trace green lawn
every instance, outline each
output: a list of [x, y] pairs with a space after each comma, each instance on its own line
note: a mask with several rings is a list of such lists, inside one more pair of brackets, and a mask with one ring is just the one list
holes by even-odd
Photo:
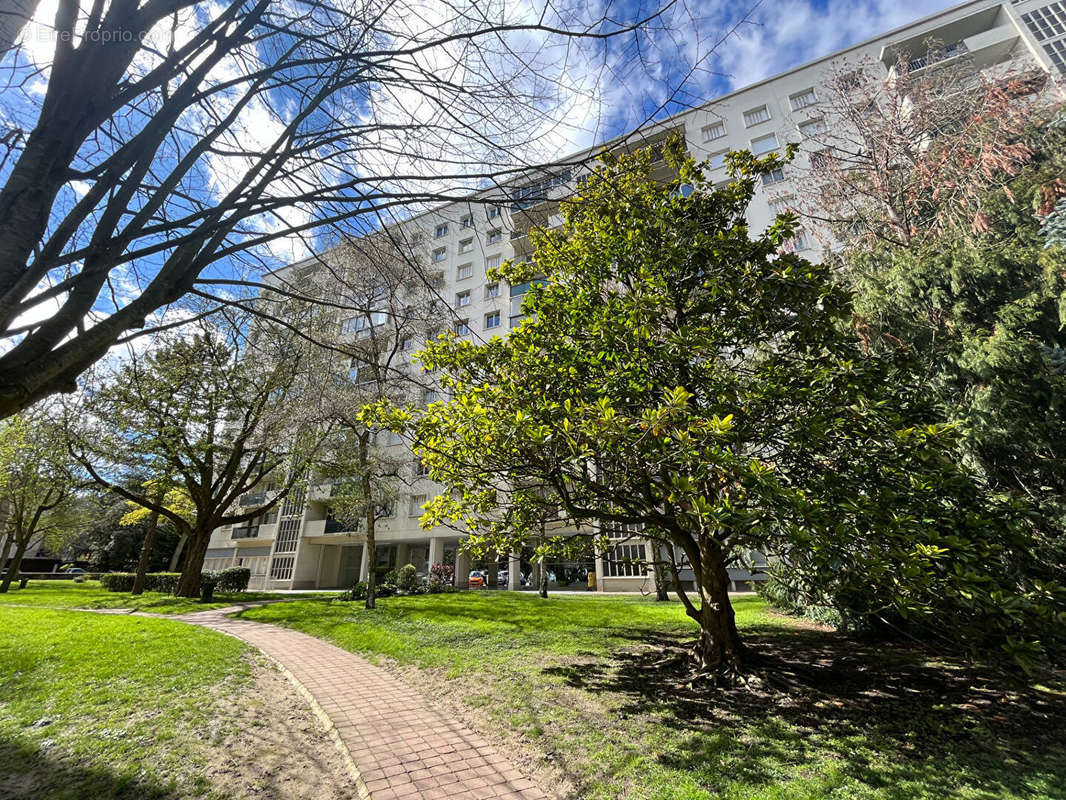
[[102, 588], [98, 581], [89, 581], [79, 584], [68, 581], [29, 581], [26, 589], [17, 589], [17, 583], [6, 594], [0, 594], [0, 605], [29, 605], [56, 608], [89, 608], [93, 609], [118, 608], [164, 614], [175, 614], [200, 611], [229, 606], [235, 603], [259, 600], [280, 599], [278, 594], [253, 592], [235, 593], [215, 593], [213, 602], [205, 604], [196, 599], [175, 597], [166, 593], [151, 592], [135, 597], [126, 592], [110, 592]]
[[197, 773], [211, 745], [207, 731], [225, 699], [252, 680], [244, 645], [231, 637], [166, 620], [33, 608], [0, 607], [0, 797], [32, 797], [36, 800], [215, 797], [209, 784]]
[[685, 671], [669, 658], [690, 640], [694, 629], [676, 603], [659, 604], [640, 598], [557, 596], [546, 601], [524, 594], [469, 592], [460, 594], [384, 599], [373, 613], [338, 600], [306, 599], [248, 610], [243, 617], [294, 627], [403, 670], [444, 702], [457, 702], [464, 717], [518, 748], [535, 752], [569, 783], [572, 796], [586, 800], [650, 798], [654, 800], [880, 798], [1019, 798], [1066, 798], [1066, 695], [1057, 679], [1053, 690], [1011, 691], [990, 673], [951, 662], [935, 661], [905, 647], [865, 644], [767, 611], [761, 601], [752, 597], [737, 600], [738, 621], [756, 654], [756, 665], [765, 682], [725, 692], [685, 685]]

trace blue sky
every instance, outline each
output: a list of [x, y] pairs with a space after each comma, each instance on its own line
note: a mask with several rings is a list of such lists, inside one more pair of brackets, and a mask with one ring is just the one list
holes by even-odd
[[[663, 47], [664, 54], [671, 47], [687, 49], [687, 53], [703, 59], [701, 68], [689, 78], [680, 102], [669, 106], [666, 113], [683, 110], [685, 106], [698, 104], [958, 4], [951, 0], [768, 0], [746, 5], [728, 0], [696, 1], [680, 12], [676, 39]], [[677, 59], [673, 69], [663, 69], [656, 87], [648, 77], [633, 74], [617, 88], [611, 100], [604, 134], [619, 135], [650, 114], [664, 98], [664, 87], [678, 84], [681, 58]], [[733, 32], [726, 35], [748, 8], [747, 17]]]
[[[535, 163], [556, 159], [628, 131], [648, 119], [677, 112], [956, 4], [939, 0], [769, 0], [747, 5], [727, 0], [678, 0], [636, 47], [632, 38], [551, 42], [551, 36], [518, 36], [515, 43], [531, 55], [526, 77], [555, 94], [558, 106], [526, 125], [516, 125], [522, 150], [519, 163]], [[3, 111], [32, 128], [55, 41], [49, 34], [58, 0], [41, 0], [36, 20], [26, 30], [21, 59], [39, 68], [18, 92], [8, 91]], [[455, 145], [445, 133], [437, 143], [402, 138], [356, 166], [375, 175], [419, 174], [405, 148], [421, 150], [416, 167], [446, 161], [441, 155]], [[251, 105], [232, 134], [239, 151], [262, 152], [286, 121], [285, 97]], [[620, 21], [631, 21], [661, 7], [655, 0], [575, 0], [570, 9], [574, 18], [595, 19], [602, 13]], [[193, 192], [206, 201], [236, 179], [247, 158], [209, 156], [199, 168]], [[375, 96], [361, 94], [354, 114], [419, 121], [417, 107], [426, 103], [400, 91]], [[99, 313], [105, 314], [137, 292], [158, 266], [152, 258], [130, 264], [112, 274], [115, 296], [100, 298]], [[538, 20], [545, 0], [477, 0], [502, 18]], [[274, 267], [308, 255], [307, 244], [325, 239], [289, 237], [269, 246], [265, 260]], [[267, 220], [251, 220], [252, 228], [275, 230], [303, 220], [320, 219], [317, 209], [293, 207]], [[434, 32], [431, 20], [444, 6], [434, 0], [403, 0], [402, 7], [419, 11], [414, 21]], [[207, 271], [224, 277], [242, 272], [241, 265], [224, 258]], [[181, 24], [195, 27], [198, 14], [211, 13], [218, 3], [201, 3], [185, 14]], [[425, 66], [448, 73], [448, 53], [427, 54]], [[72, 181], [64, 202], [70, 204], [87, 190], [81, 181]], [[495, 112], [505, 130], [508, 113], [521, 114], [505, 105]], [[49, 315], [50, 303], [31, 309], [30, 319]], [[404, 30], [409, 18], [394, 21], [401, 34], [422, 35]], [[479, 153], [472, 151], [471, 169], [482, 166]], [[467, 185], [451, 178], [452, 187]], [[431, 103], [429, 113], [442, 114]]]

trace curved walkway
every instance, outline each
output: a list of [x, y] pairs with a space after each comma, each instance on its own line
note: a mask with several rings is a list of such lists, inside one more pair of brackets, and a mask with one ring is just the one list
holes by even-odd
[[357, 770], [360, 796], [373, 800], [423, 800], [472, 798], [522, 800], [547, 800], [546, 796], [487, 741], [463, 725], [430, 708], [423, 696], [357, 655], [310, 635], [273, 625], [228, 617], [248, 606], [232, 607], [168, 617], [229, 634], [257, 647], [281, 665], [327, 717]]

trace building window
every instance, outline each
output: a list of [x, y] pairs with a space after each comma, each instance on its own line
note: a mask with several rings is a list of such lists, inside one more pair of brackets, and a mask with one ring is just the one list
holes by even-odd
[[462, 280], [472, 277], [473, 273], [473, 267], [472, 263], [467, 263], [459, 266], [457, 270], [457, 279]]
[[724, 121], [718, 121], [705, 126], [701, 130], [703, 142], [712, 141], [726, 136], [726, 129]]
[[487, 270], [498, 269], [501, 263], [501, 255], [495, 255], [486, 259], [485, 265]]
[[522, 310], [522, 302], [525, 294], [521, 294], [511, 296], [510, 301], [510, 310], [509, 319], [511, 328], [516, 328], [524, 317]]
[[414, 473], [416, 477], [425, 477], [429, 475], [429, 467], [420, 458], [414, 462]]
[[815, 104], [817, 100], [813, 88], [809, 88], [803, 91], [793, 94], [789, 97], [791, 107], [793, 111], [797, 111], [801, 109], [806, 108]]
[[432, 251], [432, 261], [435, 263], [442, 261], [446, 258], [446, 248], [440, 247], [442, 248], [437, 248]]
[[288, 553], [295, 552], [297, 545], [298, 535], [301, 522], [299, 518], [288, 519], [282, 520], [279, 526], [274, 551], [276, 553]]
[[435, 238], [440, 238], [447, 235], [449, 230], [449, 227], [447, 223], [443, 223], [437, 225], [435, 229]]
[[501, 315], [499, 311], [494, 311], [486, 314], [484, 320], [484, 325], [485, 329], [489, 329], [499, 327], [501, 320]]
[[1042, 42], [1048, 39], [1066, 34], [1066, 6], [1061, 2], [1053, 2], [1042, 8], [1038, 8], [1029, 13], [1022, 15], [1022, 19], [1030, 29], [1037, 40]]
[[470, 304], [471, 300], [471, 292], [468, 290], [456, 294], [456, 303], [458, 307], [464, 307]]
[[798, 127], [799, 133], [806, 138], [812, 137], [826, 132], [827, 128], [824, 118], [817, 118], [801, 123]]
[[644, 577], [645, 569], [643, 563], [633, 563], [646, 561], [645, 545], [641, 543], [617, 544], [609, 550], [604, 565], [605, 577]]
[[809, 249], [809, 244], [806, 232], [801, 229], [796, 231], [795, 235], [785, 246], [785, 252], [799, 252]]
[[294, 560], [294, 556], [287, 556], [279, 557], [275, 556], [272, 561], [270, 571], [270, 578], [274, 580], [290, 580], [293, 574]]
[[764, 186], [771, 186], [779, 183], [785, 181], [785, 176], [783, 168], [777, 168], [762, 175], [762, 181]]
[[471, 238], [459, 241], [459, 245], [458, 252], [461, 254], [468, 253], [473, 250], [473, 239]]
[[472, 214], [467, 214], [460, 218], [460, 227], [463, 229], [468, 229], [473, 227], [473, 218]]
[[771, 133], [751, 140], [751, 152], [755, 155], [763, 155], [776, 149], [778, 145], [776, 134]]
[[724, 168], [726, 164], [726, 158], [729, 152], [728, 149], [710, 154], [709, 159], [710, 169], [717, 169]]
[[499, 229], [494, 229], [489, 231], [487, 237], [487, 243], [491, 245], [499, 243], [502, 241], [502, 231]]
[[352, 333], [359, 329], [357, 326], [363, 318], [361, 317], [351, 317], [341, 321], [341, 333]]
[[484, 292], [485, 299], [492, 299], [500, 296], [500, 284], [497, 282], [492, 282], [485, 285]]
[[767, 106], [764, 105], [744, 112], [743, 117], [746, 127], [750, 127], [770, 120], [770, 113]]
[[487, 209], [487, 216], [489, 220], [493, 220], [498, 218], [500, 214], [500, 210], [499, 207], [490, 205]]
[[438, 395], [436, 391], [432, 390], [426, 390], [423, 394], [423, 403], [427, 406], [438, 401]]
[[794, 198], [787, 196], [773, 199], [769, 204], [771, 211], [775, 216], [786, 213], [794, 212], [793, 206]]
[[815, 169], [820, 169], [827, 168], [832, 162], [832, 151], [828, 148], [812, 153], [809, 158], [811, 167]]
[[470, 331], [468, 318], [463, 320], [459, 320], [455, 322], [454, 329], [455, 334], [460, 336], [468, 334]]
[[418, 517], [422, 515], [423, 511], [422, 507], [427, 501], [427, 496], [424, 494], [410, 496], [409, 516], [414, 517]]
[[410, 337], [404, 337], [400, 343], [400, 350], [405, 352], [410, 350], [413, 346], [413, 339]]
[[1062, 73], [1066, 73], [1066, 40], [1060, 39], [1044, 45], [1044, 49], [1057, 69]]

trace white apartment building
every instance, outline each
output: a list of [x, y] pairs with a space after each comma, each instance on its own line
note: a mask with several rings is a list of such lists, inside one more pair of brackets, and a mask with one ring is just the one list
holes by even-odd
[[[680, 130], [691, 153], [725, 176], [723, 155], [733, 148], [763, 154], [804, 139], [804, 131], [819, 124], [816, 110], [821, 87], [836, 64], [879, 63], [887, 76], [901, 58], [908, 58], [911, 72], [925, 68], [926, 40], [941, 42], [940, 60], [964, 55], [982, 70], [1005, 64], [1032, 64], [1058, 79], [1066, 74], [1066, 0], [972, 0], [713, 100], [699, 108], [668, 118], [606, 146], [647, 145]], [[401, 224], [419, 230], [427, 241], [430, 266], [444, 275], [439, 295], [452, 306], [442, 325], [476, 341], [505, 333], [522, 322], [521, 301], [529, 285], [506, 286], [488, 279], [485, 272], [503, 260], [525, 258], [531, 250], [524, 232], [532, 225], [558, 225], [557, 201], [572, 191], [590, 153], [579, 153], [539, 172], [526, 183], [427, 212]], [[370, 567], [360, 531], [345, 531], [329, 517], [328, 487], [296, 493], [258, 522], [214, 531], [204, 568], [251, 567], [253, 589], [342, 588], [366, 577]], [[421, 505], [436, 494], [436, 486], [415, 473], [410, 491], [377, 526], [377, 566], [412, 564], [422, 573], [438, 562], [455, 563], [458, 586], [465, 586], [470, 560], [459, 550], [460, 540], [453, 531], [420, 529]], [[556, 579], [564, 583], [564, 572], [575, 579], [574, 588], [584, 587], [580, 569], [594, 570], [601, 591], [653, 591], [655, 578], [630, 560], [646, 557], [645, 544], [622, 533], [613, 552], [582, 565], [556, 565]], [[773, 201], [787, 195], [793, 176], [787, 169], [766, 179], [749, 212], [752, 225], [759, 229], [773, 220]], [[512, 554], [507, 564], [507, 588], [520, 588], [520, 574], [529, 570], [520, 554]], [[280, 279], [315, 267], [313, 259], [277, 271]], [[811, 242], [801, 234], [794, 245], [816, 259]], [[738, 582], [759, 578], [738, 567], [731, 576]], [[247, 506], [262, 503], [262, 494], [245, 497]], [[401, 442], [382, 445], [403, 448]]]

